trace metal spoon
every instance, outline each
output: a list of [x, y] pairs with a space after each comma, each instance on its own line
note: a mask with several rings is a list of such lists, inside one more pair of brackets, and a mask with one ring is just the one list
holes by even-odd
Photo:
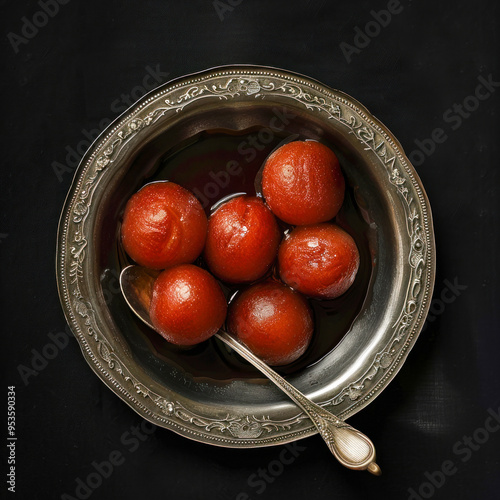
[[[348, 468], [356, 470], [367, 470], [375, 475], [381, 475], [381, 470], [375, 462], [375, 447], [369, 438], [320, 406], [314, 403], [229, 334], [221, 329], [215, 336], [230, 347], [259, 370], [276, 385], [305, 412], [313, 423], [333, 454], [341, 464]], [[121, 271], [120, 278], [120, 285], [124, 298], [134, 313], [145, 323], [154, 330], [149, 314], [149, 309], [154, 281], [159, 273], [139, 266], [128, 266]]]

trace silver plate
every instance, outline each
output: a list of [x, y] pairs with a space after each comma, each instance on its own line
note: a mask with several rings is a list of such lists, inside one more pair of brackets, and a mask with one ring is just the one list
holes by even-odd
[[192, 373], [172, 358], [155, 350], [140, 323], [133, 318], [116, 289], [121, 257], [117, 243], [120, 216], [127, 198], [157, 171], [159, 158], [207, 130], [224, 130], [230, 133], [273, 127], [272, 117], [284, 110], [295, 117], [285, 126], [285, 132], [334, 144], [350, 186], [360, 195], [358, 202], [375, 236], [370, 243], [374, 264], [364, 303], [343, 340], [319, 361], [288, 376], [289, 380], [310, 398], [344, 419], [358, 411], [380, 393], [397, 373], [417, 338], [427, 314], [435, 277], [435, 246], [430, 208], [423, 186], [395, 137], [355, 99], [306, 77], [273, 68], [231, 65], [180, 78], [157, 88], [135, 104], [106, 129], [85, 154], [77, 170], [61, 216], [57, 249], [57, 280], [63, 310], [88, 363], [107, 386], [146, 419], [189, 438], [215, 445], [231, 447], [259, 447], [292, 441], [316, 433], [308, 419], [270, 383], [259, 376], [212, 376], [209, 371]]

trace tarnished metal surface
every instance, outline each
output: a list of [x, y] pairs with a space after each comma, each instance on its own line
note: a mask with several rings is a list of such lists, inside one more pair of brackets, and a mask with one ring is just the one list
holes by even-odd
[[106, 284], [120, 272], [117, 240], [120, 214], [127, 199], [157, 167], [151, 154], [141, 156], [146, 147], [154, 142], [159, 156], [204, 130], [240, 131], [270, 126], [276, 110], [286, 109], [294, 118], [285, 131], [336, 145], [348, 183], [360, 197], [364, 216], [372, 229], [373, 270], [365, 301], [349, 332], [334, 350], [314, 364], [288, 378], [304, 394], [343, 419], [360, 410], [387, 385], [400, 368], [423, 326], [432, 293], [435, 270], [435, 248], [430, 208], [423, 187], [395, 137], [356, 100], [308, 78], [268, 67], [232, 66], [210, 70], [169, 82], [144, 97], [105, 130], [85, 155], [77, 171], [60, 220], [57, 256], [57, 279], [63, 309], [90, 366], [105, 383], [144, 418], [190, 438], [215, 445], [234, 447], [258, 447], [291, 441], [317, 432], [309, 420], [265, 378], [212, 377], [210, 373], [191, 374], [166, 355], [158, 356], [145, 339], [142, 325], [133, 318], [120, 294], [110, 294]]

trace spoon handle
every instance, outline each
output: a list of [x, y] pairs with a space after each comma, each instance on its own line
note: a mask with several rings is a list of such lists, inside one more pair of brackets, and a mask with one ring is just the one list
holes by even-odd
[[314, 403], [245, 347], [230, 336], [227, 332], [220, 330], [215, 336], [234, 350], [262, 372], [300, 407], [308, 416], [326, 443], [332, 453], [343, 466], [356, 470], [367, 470], [375, 475], [380, 475], [381, 471], [375, 461], [375, 447], [369, 438], [320, 406]]

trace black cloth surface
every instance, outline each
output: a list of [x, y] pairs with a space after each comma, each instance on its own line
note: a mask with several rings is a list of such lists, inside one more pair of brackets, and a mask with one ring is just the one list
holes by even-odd
[[[161, 1], [32, 0], [20, 2], [2, 1], [2, 146], [0, 227], [3, 395], [2, 497], [34, 500], [79, 498], [132, 500], [137, 498], [214, 499], [413, 499], [426, 498], [492, 500], [500, 496], [499, 258], [499, 184], [498, 180], [500, 76], [498, 41], [499, 3], [492, 0], [444, 2], [397, 0], [370, 2], [227, 0]], [[145, 426], [142, 419], [98, 379], [83, 358], [77, 340], [66, 335], [66, 324], [57, 292], [54, 261], [58, 219], [79, 158], [94, 135], [150, 89], [173, 78], [215, 66], [236, 63], [263, 64], [305, 74], [358, 99], [396, 135], [420, 175], [433, 211], [437, 249], [437, 272], [430, 318], [399, 374], [378, 398], [349, 421], [374, 440], [383, 474], [380, 478], [339, 467], [318, 435], [289, 446], [244, 450], [219, 448], [191, 441], [164, 429]], [[15, 386], [15, 494], [8, 491], [10, 447], [6, 447], [8, 386]], [[53, 352], [45, 348], [57, 338], [62, 346]], [[102, 462], [114, 462], [112, 470]]]

